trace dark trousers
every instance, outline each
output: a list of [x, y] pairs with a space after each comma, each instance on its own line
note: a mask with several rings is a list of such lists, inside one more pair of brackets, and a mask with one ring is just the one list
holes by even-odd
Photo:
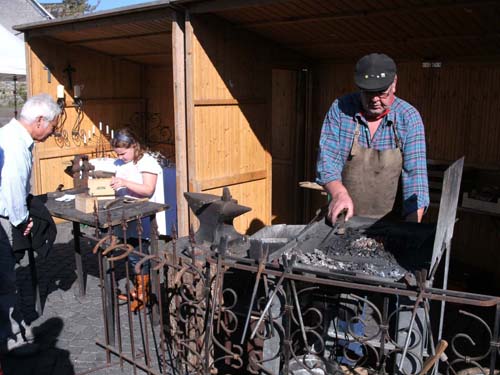
[[16, 261], [12, 247], [11, 225], [8, 219], [0, 218], [0, 306], [0, 343], [5, 343], [8, 338], [12, 338], [19, 330], [17, 323], [21, 323], [22, 318], [17, 310], [14, 314], [17, 301], [16, 276], [15, 267]]

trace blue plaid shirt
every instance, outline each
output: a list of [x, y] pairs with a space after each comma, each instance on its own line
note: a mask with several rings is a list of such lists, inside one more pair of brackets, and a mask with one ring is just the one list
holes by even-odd
[[317, 182], [322, 185], [335, 180], [341, 180], [341, 174], [350, 151], [354, 136], [357, 118], [360, 125], [360, 131], [359, 144], [363, 147], [384, 150], [397, 148], [392, 124], [396, 124], [396, 133], [402, 144], [403, 166], [401, 180], [403, 196], [403, 213], [407, 214], [429, 205], [429, 197], [424, 126], [420, 114], [413, 106], [401, 99], [396, 97], [389, 112], [383, 119], [372, 140], [366, 120], [361, 112], [362, 108], [359, 93], [354, 93], [342, 97], [334, 101], [325, 118], [321, 132], [317, 165]]

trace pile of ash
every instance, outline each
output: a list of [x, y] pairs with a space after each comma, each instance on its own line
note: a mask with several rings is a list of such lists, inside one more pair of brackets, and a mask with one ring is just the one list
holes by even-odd
[[308, 250], [298, 248], [291, 250], [290, 255], [296, 254], [297, 258], [297, 263], [320, 268], [326, 268], [333, 271], [345, 271], [358, 273], [385, 278], [398, 279], [402, 278], [407, 271], [399, 265], [392, 253], [385, 248], [383, 238], [370, 238], [356, 230], [347, 229], [345, 235], [340, 236], [334, 235], [320, 247]]

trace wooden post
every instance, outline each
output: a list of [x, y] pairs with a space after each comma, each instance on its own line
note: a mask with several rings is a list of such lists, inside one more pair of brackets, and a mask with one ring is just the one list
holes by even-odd
[[188, 235], [189, 229], [189, 209], [187, 203], [182, 194], [188, 190], [187, 146], [186, 113], [186, 79], [185, 56], [185, 42], [184, 15], [178, 12], [174, 14], [174, 19], [172, 23], [173, 71], [174, 109], [175, 131], [176, 178], [177, 218], [177, 231], [179, 236], [184, 236]]

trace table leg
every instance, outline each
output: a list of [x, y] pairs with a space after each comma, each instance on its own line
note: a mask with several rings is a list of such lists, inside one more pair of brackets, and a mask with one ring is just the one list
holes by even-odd
[[[159, 236], [157, 224], [156, 219], [156, 215], [150, 215], [151, 231], [151, 255], [158, 255], [159, 245]], [[151, 286], [153, 294], [156, 296], [156, 302], [160, 299], [157, 297], [161, 294], [161, 289], [159, 275], [158, 271], [151, 271]], [[159, 312], [160, 314], [158, 303], [154, 303], [152, 309], [152, 320], [154, 325], [158, 325], [160, 322]]]
[[77, 278], [78, 283], [79, 287], [79, 297], [85, 297], [86, 293], [85, 288], [85, 276], [83, 270], [82, 257], [80, 243], [81, 232], [80, 231], [80, 224], [77, 222], [73, 222], [74, 249], [75, 253], [75, 258]]
[[107, 258], [103, 256], [103, 276], [104, 288], [106, 316], [106, 327], [108, 334], [109, 341], [108, 345], [114, 346], [115, 344], [114, 304], [115, 293], [113, 292], [112, 277], [110, 268], [110, 264]]

